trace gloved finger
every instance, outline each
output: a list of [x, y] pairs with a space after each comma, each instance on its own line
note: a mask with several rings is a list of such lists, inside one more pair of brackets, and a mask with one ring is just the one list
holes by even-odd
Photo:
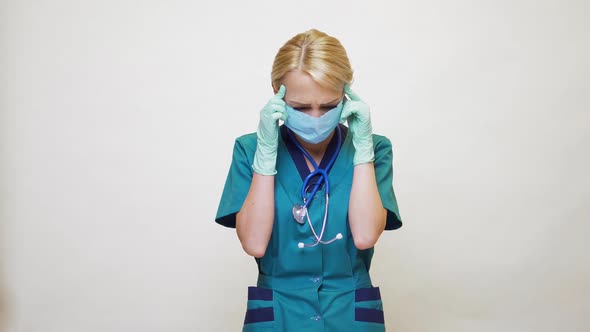
[[286, 113], [282, 113], [280, 117], [278, 119], [284, 122], [285, 122], [287, 118], [287, 114]]
[[287, 116], [288, 115], [284, 112], [275, 112], [270, 116], [275, 120], [280, 120], [285, 121]]
[[347, 119], [352, 115], [353, 111], [354, 110], [350, 107], [343, 107], [343, 109], [340, 118], [340, 122], [342, 123], [346, 122]]
[[353, 91], [352, 90], [349, 84], [346, 84], [345, 87], [345, 92], [352, 101], [361, 101], [360, 97]]
[[278, 98], [282, 99], [284, 96], [286, 91], [286, 87], [283, 85], [281, 85], [279, 89], [279, 90], [275, 96]]
[[282, 99], [273, 98], [273, 100], [271, 100], [270, 104], [273, 108], [281, 109], [279, 108], [284, 108], [286, 105], [285, 101]]
[[281, 100], [282, 103], [276, 103], [272, 105], [271, 116], [274, 120], [280, 119], [283, 118], [283, 114], [286, 114], [286, 110], [285, 108], [286, 104], [285, 102]]
[[280, 100], [276, 101], [270, 105], [271, 113], [277, 113], [275, 112], [285, 113], [286, 111], [286, 104], [283, 100]]
[[283, 113], [274, 113], [272, 116], [273, 120], [279, 120], [283, 121], [287, 120], [287, 114]]

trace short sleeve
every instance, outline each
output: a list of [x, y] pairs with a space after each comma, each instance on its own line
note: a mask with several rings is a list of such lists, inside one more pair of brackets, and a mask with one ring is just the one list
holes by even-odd
[[249, 144], [248, 135], [240, 138], [236, 139], [234, 146], [231, 165], [227, 176], [220, 202], [218, 208], [215, 220], [218, 224], [232, 228], [236, 228], [236, 213], [240, 210], [245, 199], [248, 193], [253, 175], [252, 166], [251, 168], [253, 151], [249, 151], [253, 147]]
[[378, 189], [382, 202], [383, 206], [387, 211], [387, 216], [385, 230], [394, 230], [400, 228], [402, 224], [397, 202], [393, 187], [393, 157], [392, 146], [390, 140], [383, 136], [378, 135], [374, 135], [374, 139], [375, 159], [374, 164]]

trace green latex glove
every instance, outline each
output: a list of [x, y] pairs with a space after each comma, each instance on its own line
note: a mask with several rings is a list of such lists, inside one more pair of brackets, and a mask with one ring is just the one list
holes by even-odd
[[351, 99], [344, 102], [340, 121], [342, 122], [348, 121], [349, 132], [352, 136], [353, 144], [355, 148], [354, 165], [373, 162], [375, 157], [373, 145], [372, 130], [369, 107], [366, 103], [362, 101], [356, 93], [351, 90], [350, 86], [346, 83], [345, 88], [345, 93]]
[[273, 175], [277, 173], [276, 168], [276, 161], [278, 145], [279, 132], [278, 119], [285, 121], [286, 117], [285, 106], [287, 105], [283, 99], [286, 89], [282, 84], [279, 90], [267, 103], [260, 112], [260, 118], [257, 133], [257, 146], [252, 167], [255, 172], [262, 175]]

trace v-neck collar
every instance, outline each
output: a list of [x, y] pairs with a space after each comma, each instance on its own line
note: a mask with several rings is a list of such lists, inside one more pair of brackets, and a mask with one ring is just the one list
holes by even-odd
[[[301, 187], [305, 178], [310, 172], [302, 153], [298, 149], [290, 139], [286, 131], [288, 129], [283, 125], [280, 129], [278, 154], [277, 159], [277, 172], [276, 179], [278, 183], [288, 194], [289, 198], [293, 204], [300, 204], [302, 200], [301, 195]], [[338, 188], [342, 178], [352, 166], [352, 162], [354, 155], [354, 150], [351, 140], [351, 136], [347, 132], [348, 128], [341, 124], [343, 139], [339, 153], [329, 173], [330, 191], [333, 192]], [[331, 153], [327, 153], [331, 145], [334, 153], [336, 145], [337, 138], [333, 137], [326, 152], [323, 157], [319, 167], [325, 167], [331, 157]], [[303, 162], [304, 168], [304, 173], [300, 170], [297, 164]], [[294, 175], [299, 174], [299, 176]]]
[[[281, 128], [281, 135], [287, 147], [287, 149], [303, 181], [311, 172], [308, 166], [304, 155], [297, 146], [297, 142], [293, 141], [293, 136], [289, 135], [290, 129], [283, 125]], [[337, 146], [338, 142], [337, 133], [334, 133], [318, 166], [321, 169], [325, 169], [336, 151], [337, 153], [338, 148]], [[348, 128], [340, 124], [341, 142], [341, 148], [345, 141]]]

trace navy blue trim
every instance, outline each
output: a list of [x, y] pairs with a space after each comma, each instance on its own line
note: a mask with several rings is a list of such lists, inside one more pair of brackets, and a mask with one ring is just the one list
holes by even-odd
[[282, 125], [280, 129], [283, 141], [284, 141], [290, 155], [303, 181], [310, 172], [305, 162], [304, 156], [298, 149], [289, 136], [287, 131], [290, 130], [286, 126]]
[[236, 213], [234, 213], [215, 219], [215, 220], [217, 223], [226, 227], [232, 228], [236, 228]]
[[379, 287], [374, 287], [370, 288], [365, 288], [357, 289], [355, 292], [355, 302], [360, 302], [377, 300], [381, 300], [381, 297]]
[[355, 321], [359, 321], [375, 323], [384, 324], [384, 314], [382, 310], [375, 309], [361, 308], [355, 308]]
[[253, 287], [248, 287], [248, 300], [257, 300], [272, 301], [273, 299], [273, 292], [271, 289], [255, 287], [251, 286]]
[[385, 230], [394, 230], [398, 229], [403, 226], [402, 225], [402, 221], [398, 218], [397, 214], [389, 210], [387, 210], [387, 214]]
[[257, 323], [263, 322], [274, 321], [274, 312], [273, 307], [264, 307], [262, 308], [247, 310], [244, 322], [244, 324]]
[[[303, 154], [292, 141], [287, 132], [289, 129], [285, 125], [281, 125], [280, 130], [282, 138], [285, 143], [289, 153], [294, 162], [303, 182], [307, 176], [311, 173], [308, 167]], [[334, 135], [331, 140], [323, 157], [319, 165], [320, 168], [325, 169], [335, 151], [336, 151], [337, 139], [335, 135]], [[341, 144], [345, 144], [344, 143], [348, 129], [345, 125], [339, 124], [341, 131]], [[311, 190], [316, 183], [310, 180], [309, 185]]]

